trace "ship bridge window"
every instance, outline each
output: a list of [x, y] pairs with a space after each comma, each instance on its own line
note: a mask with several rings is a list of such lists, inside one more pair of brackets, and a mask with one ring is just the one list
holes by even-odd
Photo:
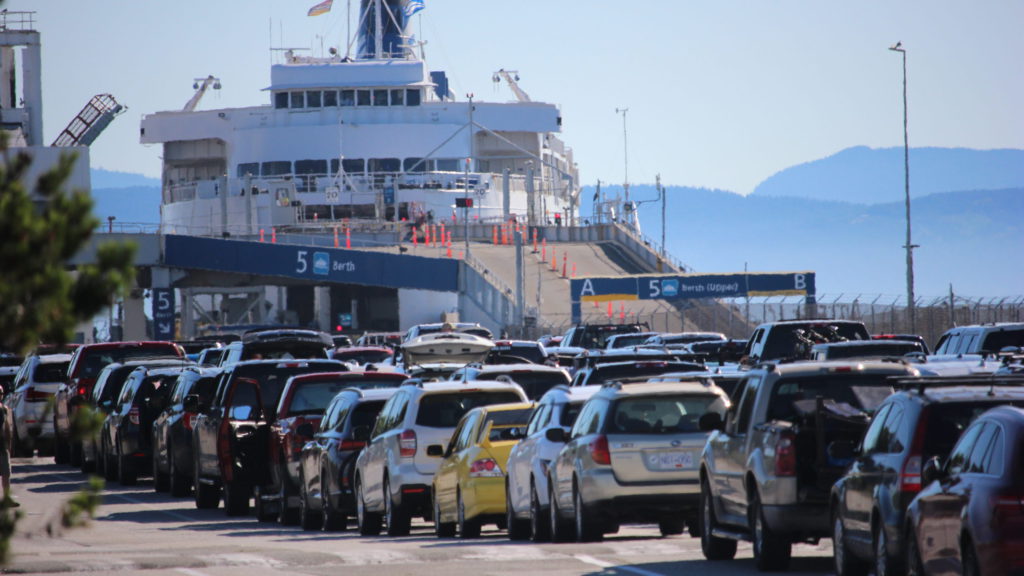
[[355, 106], [355, 90], [348, 89], [350, 90], [340, 90], [340, 106]]
[[384, 89], [377, 89], [373, 91], [373, 106], [388, 106], [388, 90]]
[[357, 106], [371, 106], [371, 91], [369, 90], [359, 89], [361, 90], [357, 90]]
[[310, 108], [317, 108], [321, 107], [321, 91], [306, 91], [306, 106]]
[[295, 109], [299, 109], [304, 108], [305, 105], [304, 92], [290, 92], [290, 108]]
[[259, 163], [242, 163], [237, 165], [237, 177], [242, 178], [248, 175], [255, 176], [260, 176], [260, 167]]
[[401, 161], [397, 158], [371, 158], [369, 161], [369, 172], [399, 172], [401, 169]]
[[295, 173], [298, 179], [298, 191], [303, 192], [311, 191], [315, 189], [315, 178], [318, 176], [323, 176], [327, 174], [327, 166], [328, 164], [326, 160], [297, 160], [295, 163]]
[[[365, 159], [344, 159], [341, 163], [342, 168], [346, 174], [363, 174], [365, 170]], [[337, 174], [339, 165], [338, 159], [333, 159], [329, 161], [331, 166], [330, 173], [333, 174]]]
[[456, 172], [460, 171], [459, 166], [459, 159], [436, 159], [436, 170], [444, 172]]
[[323, 91], [323, 107], [334, 107], [338, 106], [338, 95], [337, 91], [332, 90], [328, 91]]
[[405, 101], [407, 106], [419, 106], [421, 101], [421, 95], [419, 90], [413, 89], [407, 89], [406, 92]]
[[403, 163], [404, 171], [407, 173], [418, 173], [427, 172], [428, 168], [427, 164], [430, 160], [425, 160], [421, 158], [406, 158]]
[[261, 175], [264, 177], [281, 176], [291, 174], [291, 161], [271, 161], [262, 163]]
[[288, 108], [289, 104], [289, 93], [285, 92], [278, 92], [274, 94], [274, 107], [277, 109], [284, 109]]
[[404, 95], [405, 91], [401, 89], [394, 89], [390, 91], [390, 106], [402, 106], [404, 102]]

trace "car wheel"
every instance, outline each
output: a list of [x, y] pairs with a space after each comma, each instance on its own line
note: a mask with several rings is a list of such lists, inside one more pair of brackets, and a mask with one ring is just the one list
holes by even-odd
[[97, 470], [98, 469], [99, 455], [98, 457], [99, 452], [96, 447], [94, 442], [91, 449], [92, 455], [92, 461], [85, 457], [83, 449], [83, 456], [80, 463], [80, 470], [83, 474], [87, 474]]
[[591, 510], [586, 507], [583, 501], [581, 492], [574, 483], [574, 489], [573, 493], [574, 501], [574, 509], [575, 529], [577, 542], [598, 542], [603, 540], [603, 534], [600, 522], [591, 517]]
[[713, 530], [717, 528], [709, 485], [705, 480], [701, 482], [701, 505], [699, 522], [702, 552], [706, 559], [714, 561], [723, 560], [730, 560], [735, 557], [737, 549], [737, 540], [713, 536]]
[[833, 515], [833, 548], [834, 564], [837, 576], [863, 576], [867, 574], [868, 570], [868, 565], [855, 557], [850, 553], [846, 540], [845, 526], [841, 515], [838, 510]]
[[299, 520], [301, 528], [306, 531], [318, 530], [322, 527], [323, 521], [323, 516], [322, 512], [315, 512], [310, 508], [309, 497], [309, 492], [304, 477], [300, 483], [299, 512]]
[[765, 521], [762, 507], [759, 496], [755, 490], [750, 507], [749, 517], [755, 563], [759, 571], [781, 571], [787, 569], [790, 561], [793, 543], [773, 533]]
[[551, 539], [550, 530], [550, 522], [548, 517], [547, 510], [541, 507], [538, 494], [535, 483], [531, 480], [530, 505], [530, 539], [534, 542], [545, 542]]
[[438, 538], [450, 538], [455, 536], [457, 527], [455, 522], [442, 522], [441, 517], [440, 504], [435, 493], [432, 498], [433, 506], [433, 521], [435, 525], [435, 533]]
[[385, 521], [387, 528], [387, 535], [392, 536], [405, 536], [409, 534], [411, 523], [411, 518], [407, 511], [393, 499], [389, 479], [385, 477], [384, 484], [384, 491], [383, 495], [385, 504]]
[[463, 539], [470, 539], [479, 538], [481, 531], [481, 522], [475, 518], [467, 518], [464, 502], [461, 494], [461, 490], [457, 490], [457, 513], [459, 537]]
[[105, 442], [104, 443], [100, 451], [102, 457], [104, 478], [108, 481], [116, 481], [118, 476], [117, 463]]
[[53, 418], [54, 440], [54, 462], [61, 465], [69, 463], [70, 458], [68, 442], [57, 432], [59, 429], [57, 425], [56, 417]]
[[516, 518], [514, 508], [511, 499], [510, 488], [506, 482], [506, 519], [505, 523], [509, 539], [515, 541], [529, 539], [531, 532], [531, 522], [528, 520], [521, 520]]
[[118, 445], [117, 454], [117, 481], [123, 486], [131, 486], [137, 484], [138, 474], [134, 461], [129, 457], [123, 454]]
[[963, 537], [961, 544], [961, 554], [962, 572], [963, 576], [980, 576], [981, 573], [976, 552], [972, 541], [967, 537]]
[[355, 497], [356, 501], [357, 521], [360, 535], [367, 536], [375, 536], [380, 534], [381, 530], [381, 518], [379, 514], [369, 512], [366, 508], [361, 480], [357, 477], [356, 482], [356, 492]]
[[190, 487], [189, 478], [181, 474], [176, 465], [172, 450], [170, 445], [168, 445], [168, 459], [169, 469], [168, 478], [169, 484], [168, 488], [171, 496], [178, 497], [186, 497], [189, 493]]
[[154, 445], [152, 460], [152, 470], [154, 490], [157, 492], [167, 492], [169, 489], [169, 475], [160, 471], [157, 450], [155, 449], [156, 443], [154, 442], [153, 447]]
[[343, 531], [347, 529], [348, 520], [347, 515], [335, 509], [331, 501], [328, 490], [328, 483], [326, 479], [326, 471], [321, 471], [321, 499], [322, 521], [322, 530], [327, 531]]
[[682, 516], [678, 515], [671, 515], [673, 516], [663, 517], [659, 522], [659, 529], [662, 537], [682, 534], [686, 523]]
[[299, 520], [299, 512], [298, 508], [289, 505], [289, 498], [290, 494], [288, 488], [287, 471], [283, 466], [280, 471], [280, 485], [278, 491], [278, 503], [279, 509], [278, 520], [280, 524], [288, 526], [298, 524]]
[[254, 487], [254, 504], [255, 514], [258, 522], [275, 522], [278, 518], [277, 509], [273, 506], [268, 506], [265, 500], [265, 491], [264, 487], [258, 485]]
[[228, 516], [243, 516], [248, 514], [249, 510], [250, 489], [246, 483], [240, 481], [234, 482], [226, 482], [223, 487], [223, 494], [225, 511]]
[[552, 542], [567, 542], [573, 539], [572, 524], [567, 522], [561, 518], [561, 514], [558, 505], [557, 499], [554, 492], [554, 483], [549, 480], [549, 528]]
[[884, 526], [878, 526], [875, 531], [874, 537], [875, 569], [875, 576], [891, 576], [903, 573], [902, 566], [899, 565], [899, 558], [894, 558], [891, 553], [888, 536]]
[[214, 509], [218, 507], [220, 499], [219, 488], [215, 485], [205, 484], [199, 481], [198, 472], [194, 476], [194, 494], [195, 504], [198, 509]]
[[908, 528], [905, 538], [905, 551], [907, 571], [907, 576], [924, 576], [924, 570], [916, 538], [916, 534], [912, 528]]

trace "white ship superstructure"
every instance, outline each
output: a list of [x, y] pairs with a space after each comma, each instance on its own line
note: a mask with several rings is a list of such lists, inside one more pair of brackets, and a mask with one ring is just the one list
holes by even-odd
[[[163, 145], [161, 229], [166, 233], [198, 235], [254, 235], [261, 229], [335, 222], [342, 219], [415, 220], [423, 219], [495, 222], [513, 218], [533, 224], [573, 220], [579, 181], [571, 152], [558, 137], [563, 119], [557, 105], [531, 101], [508, 73], [499, 70], [494, 79], [509, 82], [517, 100], [498, 104], [458, 98], [450, 92], [445, 72], [431, 71], [406, 34], [405, 0], [361, 0], [359, 50], [354, 58], [333, 50], [325, 57], [305, 56], [286, 50], [281, 63], [272, 65], [268, 103], [259, 106], [196, 111], [196, 97], [183, 110], [153, 113], [142, 119], [141, 142]], [[466, 197], [473, 198], [471, 209], [455, 208]], [[209, 87], [209, 78], [196, 94]]]

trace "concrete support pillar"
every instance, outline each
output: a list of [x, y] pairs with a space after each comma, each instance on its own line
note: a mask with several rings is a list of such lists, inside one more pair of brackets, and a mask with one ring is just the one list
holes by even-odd
[[360, 321], [358, 313], [358, 300], [354, 298], [350, 302], [351, 326], [350, 330], [355, 331], [360, 329]]
[[123, 334], [123, 339], [127, 341], [142, 340], [147, 340], [150, 336], [147, 330], [147, 324], [144, 306], [145, 302], [142, 289], [135, 288], [125, 297], [122, 304], [123, 318], [122, 322]]
[[333, 331], [333, 327], [331, 323], [331, 304], [330, 287], [326, 286], [317, 286], [313, 288], [314, 294], [314, 318], [319, 329], [329, 333]]

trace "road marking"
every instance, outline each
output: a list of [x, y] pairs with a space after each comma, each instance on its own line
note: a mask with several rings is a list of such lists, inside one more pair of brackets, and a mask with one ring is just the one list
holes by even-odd
[[642, 569], [629, 566], [625, 566], [603, 561], [587, 555], [573, 555], [577, 560], [589, 564], [605, 569], [612, 568], [641, 575], [642, 576], [665, 576], [659, 573]]
[[210, 574], [196, 570], [187, 568], [176, 568], [175, 571], [184, 574], [188, 576], [211, 576]]

